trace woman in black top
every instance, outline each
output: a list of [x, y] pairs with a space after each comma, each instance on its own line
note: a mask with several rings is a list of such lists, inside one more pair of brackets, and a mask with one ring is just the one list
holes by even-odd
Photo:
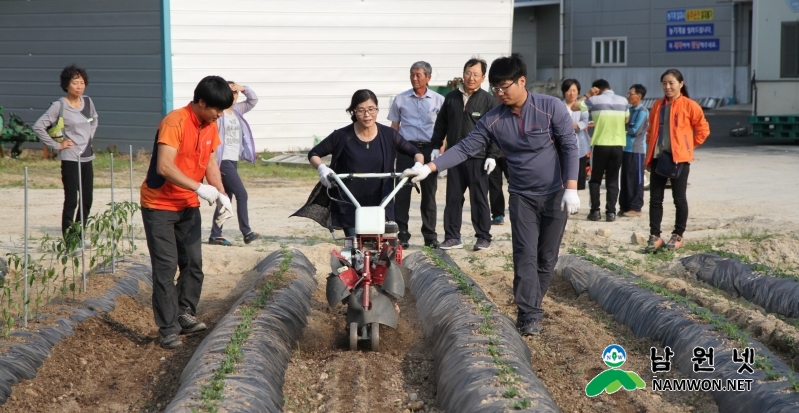
[[[311, 150], [308, 155], [310, 164], [319, 170], [320, 184], [330, 188], [329, 173], [387, 173], [394, 171], [394, 163], [398, 152], [408, 156], [413, 156], [415, 161], [421, 165], [424, 157], [417, 148], [409, 143], [393, 129], [377, 123], [378, 99], [372, 91], [364, 89], [355, 92], [347, 112], [351, 114], [352, 124], [335, 131]], [[377, 206], [384, 197], [390, 193], [393, 188], [393, 179], [373, 179], [355, 180], [351, 179], [346, 183], [349, 190], [362, 206]], [[355, 208], [341, 191], [330, 191], [331, 195], [346, 202], [330, 202], [329, 206], [333, 228], [343, 228], [346, 236], [353, 236], [355, 224]], [[386, 206], [386, 221], [394, 221], [393, 201]], [[331, 167], [325, 165], [321, 158], [332, 153]]]

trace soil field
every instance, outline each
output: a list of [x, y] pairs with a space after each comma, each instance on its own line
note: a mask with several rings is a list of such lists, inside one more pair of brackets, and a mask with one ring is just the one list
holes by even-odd
[[[264, 237], [246, 246], [234, 223], [228, 223], [224, 234], [235, 243], [232, 247], [203, 245], [205, 280], [198, 316], [212, 328], [244, 290], [251, 286], [255, 264], [284, 243], [303, 252], [315, 266], [319, 288], [313, 293], [312, 312], [287, 370], [284, 388], [286, 412], [373, 412], [442, 411], [436, 403], [431, 344], [424, 336], [411, 294], [401, 301], [399, 329], [381, 328], [381, 352], [348, 352], [343, 307], [328, 309], [324, 289], [331, 249], [340, 248], [327, 231], [310, 220], [287, 217], [303, 204], [316, 181], [306, 178], [256, 178], [244, 179], [249, 193], [251, 227]], [[694, 298], [714, 312], [725, 316], [766, 345], [789, 365], [799, 365], [798, 348], [772, 338], [780, 334], [799, 337], [798, 320], [780, 318], [692, 279], [676, 261], [683, 256], [715, 249], [745, 256], [789, 275], [799, 273], [799, 172], [799, 146], [780, 145], [699, 148], [691, 168], [687, 247], [674, 254], [648, 255], [630, 241], [633, 234], [648, 235], [648, 218], [620, 218], [615, 222], [588, 222], [588, 192], [580, 191], [582, 209], [567, 223], [561, 253], [578, 250], [606, 259], [678, 294]], [[20, 382], [1, 412], [159, 412], [173, 398], [181, 372], [204, 335], [189, 336], [179, 350], [169, 351], [159, 348], [147, 290], [134, 297], [121, 298], [112, 313], [87, 320], [76, 328], [76, 333], [58, 345], [33, 379]], [[555, 278], [543, 303], [546, 312], [541, 335], [525, 339], [532, 352], [532, 366], [563, 412], [718, 412], [710, 393], [653, 392], [649, 385], [643, 390], [586, 398], [585, 384], [605, 368], [600, 356], [607, 344], [621, 344], [629, 355], [625, 370], [635, 371], [649, 381], [649, 348], [660, 343], [636, 338], [584, 294], [577, 297], [570, 284]], [[464, 249], [450, 252], [462, 270], [476, 281], [499, 309], [515, 319], [512, 291], [510, 224], [492, 227], [493, 242], [489, 251], [474, 252], [468, 202], [464, 209]], [[29, 229], [31, 238], [60, 235], [60, 215], [63, 196], [61, 189], [34, 189], [29, 195]], [[0, 254], [23, 251], [23, 189], [3, 188], [0, 197]], [[411, 252], [418, 251], [421, 241], [419, 213], [411, 213]], [[439, 242], [444, 240], [442, 221], [446, 184], [442, 178], [438, 188]], [[94, 211], [102, 211], [111, 198], [109, 188], [94, 190]], [[668, 233], [675, 217], [667, 189], [663, 230]], [[135, 215], [137, 256], [146, 252], [139, 215]], [[129, 200], [127, 179], [117, 183], [116, 201]], [[209, 235], [212, 208], [202, 205], [204, 234]], [[136, 168], [135, 183], [143, 181], [143, 168]], [[411, 211], [418, 211], [419, 195], [414, 195]], [[96, 180], [108, 179], [96, 173]]]

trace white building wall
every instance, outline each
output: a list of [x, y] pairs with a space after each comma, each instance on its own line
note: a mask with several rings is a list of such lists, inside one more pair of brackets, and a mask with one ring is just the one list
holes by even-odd
[[799, 14], [791, 9], [786, 1], [765, 0], [756, 0], [753, 4], [753, 26], [752, 69], [756, 79], [756, 96], [754, 109], [758, 115], [768, 115], [799, 114], [799, 78], [780, 79], [781, 27], [782, 21], [795, 21], [799, 18]]
[[224, 2], [205, 0], [171, 0], [171, 35], [174, 108], [184, 106], [191, 98], [196, 83], [205, 75], [218, 75], [253, 88], [261, 101], [246, 117], [253, 130], [258, 150], [282, 150], [311, 148], [314, 136], [323, 137], [350, 123], [346, 108], [355, 89], [371, 89], [378, 96], [380, 109], [379, 120], [387, 124], [390, 100], [398, 93], [410, 88], [409, 68], [415, 61], [424, 60], [433, 66], [431, 85], [444, 85], [449, 80], [462, 74], [463, 63], [475, 54], [490, 62], [495, 58], [510, 53], [513, 11], [512, 0], [229, 0]]

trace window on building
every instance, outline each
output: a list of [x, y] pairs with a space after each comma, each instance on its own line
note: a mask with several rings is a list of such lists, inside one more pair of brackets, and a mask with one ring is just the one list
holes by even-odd
[[626, 66], [627, 62], [626, 54], [627, 52], [626, 44], [627, 38], [622, 36], [621, 38], [593, 38], [592, 66]]
[[780, 58], [781, 64], [780, 77], [785, 78], [794, 78], [799, 77], [799, 22], [783, 22], [781, 29], [781, 53]]

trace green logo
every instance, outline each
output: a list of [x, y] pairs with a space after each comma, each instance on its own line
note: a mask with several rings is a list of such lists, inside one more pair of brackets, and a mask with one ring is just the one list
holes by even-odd
[[587, 396], [592, 397], [598, 396], [604, 391], [610, 394], [614, 393], [623, 387], [626, 390], [630, 391], [646, 387], [645, 382], [634, 372], [618, 369], [623, 365], [626, 360], [626, 352], [620, 345], [612, 344], [605, 348], [602, 355], [603, 361], [611, 368], [602, 372], [592, 379], [588, 384], [585, 391]]

